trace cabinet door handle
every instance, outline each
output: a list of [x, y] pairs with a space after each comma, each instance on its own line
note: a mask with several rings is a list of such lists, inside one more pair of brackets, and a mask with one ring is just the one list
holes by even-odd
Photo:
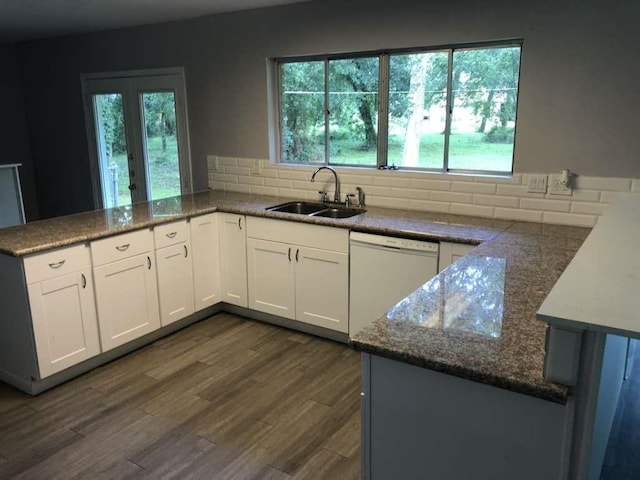
[[118, 251], [123, 252], [127, 250], [130, 246], [130, 244], [128, 243], [126, 244], [125, 244], [118, 246], [115, 247]]
[[296, 251], [296, 254], [295, 257], [297, 263], [299, 260], [299, 247]]
[[183, 245], [185, 253], [185, 258], [187, 258], [188, 254], [188, 250], [186, 245]]
[[169, 238], [173, 238], [177, 235], [177, 231], [175, 231], [173, 232], [168, 233], [165, 235]]
[[291, 254], [291, 247], [289, 247], [288, 250], [288, 259], [290, 263], [292, 259]]
[[84, 273], [81, 273], [82, 284], [82, 288], [85, 289], [87, 285], [87, 281], [85, 276]]
[[238, 220], [238, 225], [240, 230], [242, 230], [242, 217], [239, 217]]
[[151, 268], [151, 260], [149, 256], [147, 256], [148, 269], [150, 270]]
[[57, 269], [63, 266], [66, 260], [64, 260], [64, 259], [60, 261], [55, 263], [50, 263], [48, 264], [50, 268], [55, 269]]

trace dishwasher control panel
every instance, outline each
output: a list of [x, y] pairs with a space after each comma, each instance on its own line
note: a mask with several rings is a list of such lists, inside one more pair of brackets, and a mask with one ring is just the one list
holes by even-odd
[[437, 253], [439, 248], [439, 244], [435, 242], [430, 242], [408, 239], [384, 236], [356, 232], [352, 232], [350, 236], [350, 241], [365, 244], [376, 245], [384, 247], [408, 250]]

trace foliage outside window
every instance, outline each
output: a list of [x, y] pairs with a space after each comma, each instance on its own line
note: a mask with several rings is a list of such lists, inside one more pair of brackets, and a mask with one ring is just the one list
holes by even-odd
[[496, 45], [365, 55], [277, 61], [279, 81], [280, 162], [420, 169], [437, 171], [512, 172], [521, 46], [517, 44]]

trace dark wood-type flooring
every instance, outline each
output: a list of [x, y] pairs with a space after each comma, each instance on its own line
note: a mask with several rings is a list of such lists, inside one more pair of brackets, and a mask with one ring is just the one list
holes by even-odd
[[629, 377], [623, 384], [617, 409], [613, 424], [601, 474], [601, 480], [631, 480], [640, 479], [640, 351], [637, 340], [632, 340], [632, 348], [633, 354]]
[[357, 352], [341, 344], [227, 314], [218, 314], [36, 397], [30, 397], [0, 382], [0, 478], [48, 479], [139, 479], [358, 479], [360, 467], [360, 358]]

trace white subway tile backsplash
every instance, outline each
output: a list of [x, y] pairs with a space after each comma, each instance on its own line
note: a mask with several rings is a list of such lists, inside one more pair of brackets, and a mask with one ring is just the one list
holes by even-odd
[[[337, 167], [342, 186], [342, 197], [348, 193], [354, 193], [357, 186], [362, 187], [367, 195], [367, 204], [371, 206], [428, 211], [526, 221], [585, 226], [593, 226], [605, 211], [608, 204], [621, 196], [640, 194], [640, 179], [588, 177], [576, 177], [572, 195], [560, 198], [548, 194], [527, 192], [527, 174], [514, 174], [511, 178], [502, 177], [431, 174], [423, 172], [383, 171], [346, 167]], [[216, 162], [208, 162], [207, 182], [210, 189], [223, 190], [317, 201], [320, 197], [317, 191], [324, 189], [332, 196], [334, 189], [333, 175], [319, 175], [315, 183], [309, 181], [316, 167], [275, 165], [263, 159], [216, 157], [218, 170], [214, 169]], [[250, 174], [256, 165], [260, 167], [260, 173], [255, 175]]]
[[496, 184], [481, 183], [459, 182], [452, 182], [452, 191], [461, 192], [471, 193], [490, 194], [494, 194], [496, 191]]
[[599, 216], [603, 215], [609, 204], [595, 203], [572, 202], [571, 209], [572, 213], [582, 214], [599, 215]]
[[262, 186], [255, 185], [251, 186], [251, 194], [277, 196], [278, 194], [278, 189], [274, 187], [268, 187]]
[[410, 187], [415, 189], [434, 190], [448, 191], [451, 190], [451, 182], [442, 180], [426, 180], [410, 178]]
[[570, 212], [570, 201], [541, 199], [525, 198], [520, 199], [520, 208], [525, 209], [548, 211]]
[[543, 212], [543, 223], [558, 224], [578, 226], [589, 227], [595, 226], [597, 219], [597, 215], [587, 215], [553, 212]]
[[502, 219], [506, 219], [523, 221], [534, 222], [542, 222], [543, 215], [543, 211], [524, 210], [512, 208], [506, 208], [496, 207], [494, 214], [495, 218]]
[[225, 189], [227, 191], [237, 192], [242, 193], [251, 193], [251, 186], [242, 184], [227, 183]]
[[473, 195], [469, 193], [460, 193], [444, 191], [432, 191], [430, 195], [430, 200], [444, 202], [469, 203], [473, 203]]
[[621, 178], [597, 177], [588, 177], [576, 176], [574, 183], [574, 187], [579, 189], [611, 191], [624, 192], [629, 192], [631, 188], [631, 179]]
[[217, 159], [219, 168], [222, 166], [237, 166], [237, 160], [236, 158], [228, 157], [224, 157], [218, 156]]
[[503, 207], [510, 208], [517, 208], [519, 205], [520, 199], [517, 197], [502, 196], [494, 195], [490, 195], [474, 194], [472, 200], [474, 204], [489, 206]]
[[487, 217], [494, 217], [494, 208], [485, 206], [452, 203], [450, 206], [449, 213], [454, 214], [474, 216]]

